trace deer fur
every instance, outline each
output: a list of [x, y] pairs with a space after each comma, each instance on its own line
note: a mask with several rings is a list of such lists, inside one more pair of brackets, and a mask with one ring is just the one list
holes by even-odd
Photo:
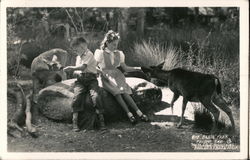
[[183, 116], [186, 108], [187, 102], [198, 102], [202, 103], [209, 112], [211, 112], [214, 118], [214, 127], [218, 120], [220, 111], [216, 108], [218, 107], [227, 114], [230, 119], [233, 130], [235, 125], [231, 110], [227, 105], [225, 101], [222, 97], [221, 85], [219, 80], [216, 76], [209, 74], [205, 74], [197, 72], [189, 71], [184, 69], [178, 68], [173, 69], [168, 71], [162, 70], [163, 63], [159, 65], [157, 66], [151, 66], [150, 68], [142, 67], [143, 72], [151, 78], [156, 78], [165, 82], [165, 83], [174, 94], [174, 95], [171, 101], [170, 106], [173, 113], [173, 108], [174, 102], [180, 97], [178, 96], [183, 96], [182, 108], [182, 112], [180, 121], [177, 126], [181, 127], [183, 120]]

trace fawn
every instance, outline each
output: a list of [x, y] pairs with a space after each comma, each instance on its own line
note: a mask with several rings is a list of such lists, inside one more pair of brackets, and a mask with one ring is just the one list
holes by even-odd
[[186, 108], [187, 102], [199, 102], [203, 104], [207, 108], [209, 112], [211, 112], [214, 118], [214, 127], [219, 117], [219, 111], [216, 106], [223, 110], [227, 114], [230, 119], [233, 130], [235, 129], [235, 125], [231, 110], [226, 104], [225, 100], [222, 98], [221, 91], [221, 85], [219, 79], [213, 75], [190, 71], [184, 69], [178, 68], [173, 69], [168, 71], [162, 70], [163, 65], [164, 63], [159, 64], [161, 65], [155, 66], [151, 66], [150, 68], [142, 67], [142, 71], [151, 78], [156, 78], [165, 81], [169, 88], [174, 94], [174, 95], [170, 104], [171, 109], [173, 114], [173, 108], [174, 102], [180, 97], [178, 96], [183, 96], [182, 111], [180, 122], [178, 123], [177, 127], [181, 127], [183, 120], [183, 116]]

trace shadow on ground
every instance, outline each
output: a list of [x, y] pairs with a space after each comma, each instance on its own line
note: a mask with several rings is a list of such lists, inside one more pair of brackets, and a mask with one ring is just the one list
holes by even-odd
[[[195, 150], [192, 144], [194, 142], [193, 137], [195, 135], [202, 136], [206, 134], [203, 132], [199, 132], [193, 128], [193, 122], [185, 119], [183, 127], [179, 129], [175, 126], [181, 118], [175, 115], [156, 115], [152, 113], [150, 115], [151, 123], [139, 122], [135, 125], [131, 125], [128, 120], [120, 121], [122, 122], [108, 123], [106, 131], [92, 130], [83, 130], [77, 133], [71, 131], [71, 124], [54, 122], [47, 119], [45, 117], [39, 116], [36, 123], [39, 135], [38, 138], [33, 138], [29, 135], [26, 135], [20, 138], [14, 138], [8, 135], [8, 151], [11, 152], [185, 152], [208, 151], [212, 150]], [[168, 103], [164, 102], [158, 107], [157, 112], [170, 106]], [[239, 151], [239, 149], [227, 150], [223, 149], [217, 151]]]

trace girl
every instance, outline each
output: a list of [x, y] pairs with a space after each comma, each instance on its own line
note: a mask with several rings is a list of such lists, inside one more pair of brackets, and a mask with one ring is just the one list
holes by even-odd
[[148, 122], [149, 120], [147, 116], [142, 113], [130, 95], [132, 91], [128, 84], [127, 84], [125, 80], [125, 76], [123, 74], [117, 67], [121, 66], [123, 70], [127, 72], [132, 71], [140, 70], [142, 68], [138, 67], [131, 67], [126, 65], [124, 59], [125, 61], [125, 57], [122, 51], [118, 50], [117, 49], [118, 43], [120, 38], [118, 33], [114, 32], [115, 31], [110, 30], [105, 36], [103, 41], [102, 41], [100, 49], [96, 50], [94, 55], [100, 69], [103, 88], [105, 89], [113, 95], [126, 113], [131, 123], [134, 124], [136, 123], [136, 120], [132, 113], [129, 110], [127, 104], [131, 106], [136, 112], [142, 121]]

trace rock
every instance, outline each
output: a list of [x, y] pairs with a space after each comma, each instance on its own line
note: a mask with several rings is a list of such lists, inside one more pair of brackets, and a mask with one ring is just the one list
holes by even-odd
[[[70, 79], [55, 84], [50, 86], [43, 89], [39, 92], [38, 101], [40, 108], [41, 113], [48, 118], [54, 120], [58, 121], [71, 122], [72, 114], [71, 110], [71, 106], [73, 95], [73, 85], [76, 79]], [[125, 78], [130, 87], [132, 88], [133, 92], [132, 96], [135, 101], [140, 109], [145, 113], [153, 111], [157, 103], [161, 102], [162, 94], [161, 89], [149, 82], [143, 79], [137, 78]], [[127, 119], [126, 115], [113, 96], [102, 88], [101, 89], [100, 95], [98, 98], [98, 103], [102, 105], [104, 109], [104, 116], [106, 122], [114, 121], [118, 121], [123, 119]], [[88, 95], [84, 97], [85, 101], [84, 105], [85, 111], [82, 113], [80, 113], [79, 123], [82, 128], [90, 128], [94, 125], [96, 118], [92, 103]], [[99, 83], [100, 88], [102, 83]], [[100, 82], [100, 79], [97, 80]]]

